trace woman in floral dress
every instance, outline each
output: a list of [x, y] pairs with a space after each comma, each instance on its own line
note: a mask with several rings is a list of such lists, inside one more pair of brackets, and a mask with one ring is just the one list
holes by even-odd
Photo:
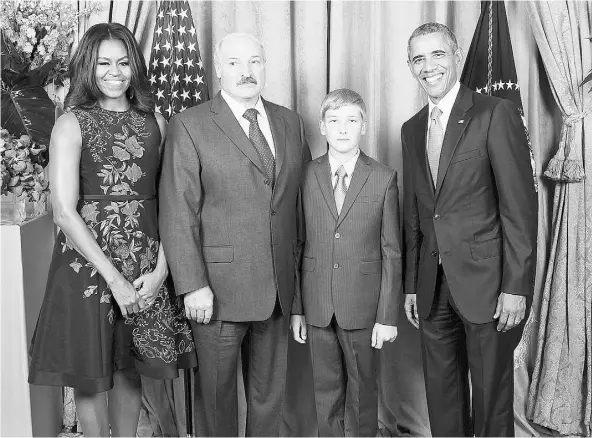
[[44, 298], [31, 348], [32, 359], [29, 380], [31, 384], [69, 386], [74, 388], [76, 406], [85, 436], [135, 436], [141, 402], [140, 374], [157, 379], [177, 378], [178, 369], [196, 366], [195, 350], [190, 329], [178, 301], [171, 292], [164, 252], [159, 242], [157, 219], [156, 184], [166, 126], [163, 116], [153, 113], [153, 103], [143, 57], [131, 32], [123, 26], [115, 23], [102, 23], [91, 27], [84, 36], [70, 64], [71, 87], [65, 103], [69, 111], [56, 122], [50, 142], [50, 178], [55, 223], [61, 228], [56, 240]]

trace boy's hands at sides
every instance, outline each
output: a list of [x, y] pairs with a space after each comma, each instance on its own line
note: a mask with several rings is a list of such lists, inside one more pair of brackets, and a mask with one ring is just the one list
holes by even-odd
[[[380, 350], [385, 342], [392, 342], [396, 339], [398, 332], [397, 326], [392, 326], [375, 323], [372, 333], [372, 347]], [[307, 333], [306, 320], [304, 315], [292, 315], [290, 321], [290, 327], [293, 333], [294, 340], [302, 344], [306, 343]]]
[[384, 342], [392, 342], [396, 339], [398, 332], [397, 326], [392, 326], [375, 323], [372, 333], [372, 347], [377, 349], [381, 349]]
[[306, 320], [304, 315], [292, 315], [290, 319], [290, 327], [293, 333], [294, 340], [302, 344], [306, 343], [307, 333]]

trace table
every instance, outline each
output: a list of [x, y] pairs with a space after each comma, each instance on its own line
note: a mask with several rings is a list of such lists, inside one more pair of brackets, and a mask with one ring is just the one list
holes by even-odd
[[34, 386], [27, 383], [28, 367], [28, 349], [33, 333], [43, 298], [54, 240], [55, 230], [51, 214], [48, 213], [19, 225], [0, 225], [0, 238], [1, 255], [0, 306], [1, 355], [0, 366], [0, 436], [57, 436], [62, 426], [62, 388]]

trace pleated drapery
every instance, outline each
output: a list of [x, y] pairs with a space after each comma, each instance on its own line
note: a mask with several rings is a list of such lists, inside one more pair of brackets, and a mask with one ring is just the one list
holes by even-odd
[[535, 362], [528, 398], [527, 415], [530, 420], [561, 434], [591, 436], [592, 432], [592, 249], [592, 194], [590, 185], [592, 149], [592, 93], [580, 85], [592, 66], [592, 33], [592, 5], [588, 2], [538, 2], [530, 1], [528, 5], [534, 34], [546, 69], [553, 94], [562, 115], [561, 135], [557, 153], [550, 161], [544, 175], [555, 182], [551, 227], [550, 255], [540, 302], [540, 313], [537, 329]]

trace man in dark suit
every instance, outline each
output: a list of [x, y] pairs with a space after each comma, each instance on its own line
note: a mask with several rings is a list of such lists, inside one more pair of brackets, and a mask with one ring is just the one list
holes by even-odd
[[[422, 354], [430, 422], [433, 436], [514, 436], [513, 400], [513, 352], [520, 338], [532, 290], [536, 257], [537, 203], [532, 177], [527, 140], [519, 113], [511, 102], [476, 93], [461, 85], [458, 80], [462, 64], [462, 53], [451, 30], [439, 23], [428, 23], [417, 28], [410, 37], [408, 45], [408, 65], [413, 75], [429, 96], [429, 104], [402, 126], [404, 174], [404, 230], [406, 249], [405, 309], [408, 320], [420, 329]], [[472, 386], [472, 416], [468, 381], [469, 369]]]
[[399, 236], [399, 206], [396, 171], [366, 156], [359, 148], [359, 141], [367, 126], [365, 105], [359, 94], [347, 89], [337, 89], [328, 94], [321, 105], [320, 128], [329, 145], [328, 152], [305, 167], [302, 195], [306, 235], [301, 272], [301, 287], [296, 291], [291, 322], [295, 340], [301, 343], [308, 341], [311, 353], [319, 436], [376, 436], [378, 425], [378, 398], [377, 385], [378, 351], [385, 342], [393, 342], [397, 334], [396, 322], [402, 286], [402, 261]]
[[248, 374], [245, 378], [247, 401], [247, 436], [279, 436], [287, 359], [288, 325], [294, 290], [295, 256], [297, 249], [297, 201], [303, 166], [311, 158], [301, 119], [295, 112], [262, 99], [260, 94], [265, 84], [265, 54], [260, 42], [249, 34], [230, 34], [216, 45], [215, 66], [222, 90], [210, 101], [172, 117], [168, 130], [159, 195], [160, 207], [159, 220], [161, 237], [178, 296], [183, 294], [187, 317], [191, 319], [199, 364], [199, 377], [206, 436], [237, 436], [237, 360], [244, 336], [249, 335]]

